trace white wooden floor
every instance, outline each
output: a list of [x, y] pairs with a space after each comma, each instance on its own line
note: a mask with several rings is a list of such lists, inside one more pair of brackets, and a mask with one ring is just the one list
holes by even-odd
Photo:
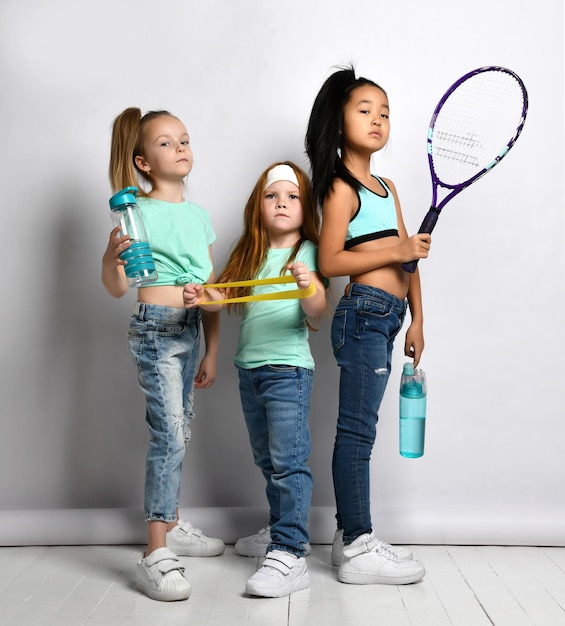
[[287, 626], [448, 626], [565, 626], [565, 548], [505, 547], [413, 546], [413, 550], [424, 562], [428, 573], [421, 583], [404, 586], [354, 586], [337, 583], [335, 569], [330, 564], [330, 545], [317, 545], [308, 559], [312, 587], [286, 598], [264, 599], [247, 597], [243, 592], [245, 581], [257, 567], [259, 560], [239, 557], [229, 545], [224, 556], [207, 559], [184, 558], [193, 594], [188, 601], [173, 603], [155, 602], [141, 595], [134, 587], [135, 565], [140, 553], [138, 546], [10, 547], [0, 548], [0, 624], [15, 626], [98, 626], [130, 625], [141, 626]]

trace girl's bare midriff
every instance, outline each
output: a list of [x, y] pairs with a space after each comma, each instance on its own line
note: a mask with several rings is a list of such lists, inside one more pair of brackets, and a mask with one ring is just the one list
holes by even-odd
[[183, 285], [165, 285], [163, 286], [154, 286], [140, 287], [138, 290], [138, 300], [147, 304], [152, 304], [181, 309], [185, 308], [183, 298]]
[[[349, 277], [351, 281], [378, 288], [391, 294], [402, 300], [406, 298], [408, 291], [408, 274], [404, 271], [400, 264], [393, 264], [378, 268], [371, 271]], [[398, 237], [393, 236], [362, 243], [350, 249], [353, 251], [374, 251], [398, 245], [399, 241]]]

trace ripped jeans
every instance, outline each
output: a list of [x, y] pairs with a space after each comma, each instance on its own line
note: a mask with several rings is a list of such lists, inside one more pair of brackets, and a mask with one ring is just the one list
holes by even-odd
[[150, 434], [149, 448], [146, 460], [144, 521], [156, 521], [171, 522], [176, 520], [176, 510], [179, 503], [181, 470], [187, 442], [190, 438], [190, 422], [194, 416], [193, 409], [193, 389], [199, 350], [201, 313], [199, 309], [179, 309], [137, 302], [130, 323], [128, 334], [130, 349], [138, 370], [138, 383], [145, 396], [146, 404], [146, 420]]
[[331, 329], [332, 346], [340, 370], [339, 411], [332, 466], [337, 512], [336, 516], [338, 528], [344, 531], [344, 543], [348, 544], [361, 535], [372, 531], [370, 503], [370, 457], [375, 440], [379, 409], [390, 373], [393, 341], [403, 325], [407, 303], [380, 289], [352, 282], [347, 294], [342, 297], [335, 311]]

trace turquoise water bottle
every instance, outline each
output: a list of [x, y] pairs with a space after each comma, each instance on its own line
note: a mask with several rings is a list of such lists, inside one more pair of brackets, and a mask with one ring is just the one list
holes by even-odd
[[132, 287], [140, 287], [155, 282], [158, 277], [145, 228], [139, 207], [136, 202], [137, 187], [126, 187], [111, 197], [109, 202], [114, 226], [120, 226], [121, 234], [130, 236], [130, 247], [120, 254], [121, 259], [128, 262], [124, 267], [128, 283]]
[[400, 455], [409, 458], [417, 458], [422, 456], [424, 452], [426, 409], [426, 397], [427, 393], [425, 373], [421, 370], [415, 370], [412, 363], [405, 363], [403, 369], [400, 387], [400, 412], [399, 445]]

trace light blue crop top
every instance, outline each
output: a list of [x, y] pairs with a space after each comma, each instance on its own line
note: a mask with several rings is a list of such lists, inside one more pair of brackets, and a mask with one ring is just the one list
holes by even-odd
[[188, 283], [204, 283], [208, 281], [213, 268], [208, 249], [216, 237], [206, 210], [192, 202], [185, 200], [179, 203], [171, 203], [144, 196], [136, 198], [141, 211], [159, 279], [151, 286], [174, 285], [182, 285]]
[[358, 244], [389, 236], [398, 236], [398, 225], [396, 207], [393, 194], [383, 180], [376, 176], [372, 176], [379, 181], [386, 191], [386, 195], [382, 196], [362, 186], [358, 193], [358, 209], [349, 222], [344, 249], [348, 250]]

